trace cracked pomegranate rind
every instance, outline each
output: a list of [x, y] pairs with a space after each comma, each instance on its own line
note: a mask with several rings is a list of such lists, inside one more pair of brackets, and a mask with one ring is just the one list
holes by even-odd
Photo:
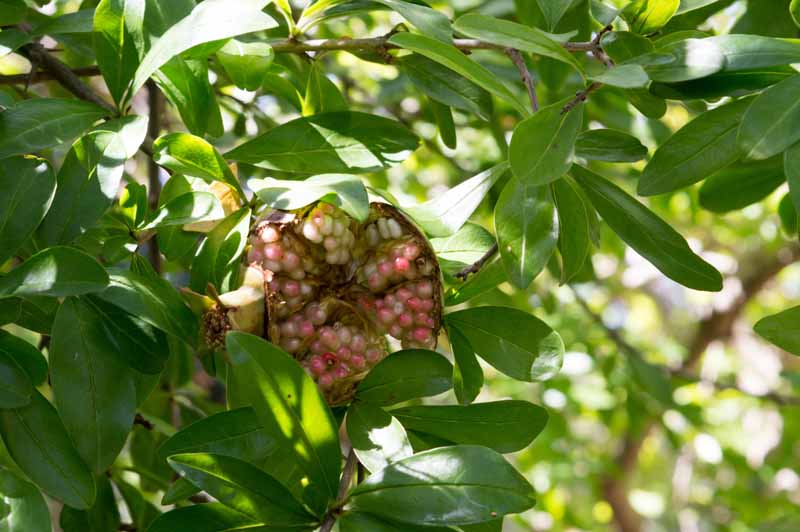
[[[341, 404], [351, 400], [358, 384], [375, 365], [388, 355], [387, 335], [396, 338], [404, 348], [435, 348], [441, 325], [442, 293], [439, 265], [428, 241], [412, 222], [390, 204], [371, 203], [369, 218], [362, 225], [328, 202], [319, 202], [306, 208], [291, 212], [270, 210], [257, 221], [251, 234], [245, 261], [248, 272], [260, 272], [267, 310], [262, 319], [267, 322], [260, 334], [294, 356], [316, 382], [330, 404]], [[229, 309], [221, 318], [219, 312], [206, 314], [205, 323], [224, 335], [228, 328], [238, 329], [241, 322], [251, 323]], [[251, 273], [251, 284], [256, 284], [256, 273]]]

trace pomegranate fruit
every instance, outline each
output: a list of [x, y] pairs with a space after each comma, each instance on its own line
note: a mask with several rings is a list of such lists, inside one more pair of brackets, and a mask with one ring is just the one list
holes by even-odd
[[270, 209], [254, 223], [244, 261], [245, 272], [240, 289], [219, 296], [219, 303], [204, 316], [207, 343], [213, 347], [223, 345], [225, 333], [231, 329], [242, 330], [265, 337], [295, 357], [316, 382], [330, 404], [343, 404], [351, 399], [358, 384], [375, 364], [388, 354], [390, 344], [386, 336], [394, 338], [404, 348], [435, 348], [440, 328], [442, 307], [440, 271], [434, 252], [424, 235], [399, 211], [388, 204], [371, 203], [367, 222], [359, 223], [330, 203], [320, 202], [293, 212]]

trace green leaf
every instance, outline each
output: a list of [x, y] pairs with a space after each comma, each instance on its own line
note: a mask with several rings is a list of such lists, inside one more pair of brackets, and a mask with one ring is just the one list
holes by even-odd
[[94, 9], [88, 8], [76, 11], [45, 19], [45, 22], [36, 25], [30, 34], [39, 37], [44, 35], [59, 36], [64, 36], [61, 34], [80, 33], [91, 33], [93, 29], [93, 23]]
[[549, 31], [554, 31], [558, 23], [571, 6], [573, 4], [572, 0], [537, 0], [538, 5], [546, 22]]
[[92, 103], [75, 99], [34, 98], [20, 101], [0, 114], [0, 159], [33, 152], [70, 142], [107, 114], [106, 110]]
[[126, 269], [111, 269], [109, 286], [96, 296], [121, 308], [130, 314], [138, 317], [143, 321], [190, 344], [194, 343], [198, 333], [198, 320], [180, 295], [168, 281], [157, 276], [141, 274]]
[[46, 249], [32, 256], [19, 266], [0, 279], [0, 297], [35, 295], [44, 295], [54, 297], [63, 297], [101, 291], [107, 286], [109, 278], [105, 270], [94, 258], [83, 252], [73, 248], [59, 246]]
[[361, 179], [357, 176], [345, 174], [323, 174], [308, 178], [302, 181], [290, 180], [280, 180], [271, 178], [259, 179], [251, 179], [248, 183], [248, 187], [255, 192], [266, 205], [277, 209], [292, 210], [301, 208], [320, 200], [336, 205], [360, 222], [365, 222], [369, 214], [369, 200], [367, 192]]
[[786, 351], [792, 354], [800, 356], [800, 313], [800, 306], [798, 306], [770, 316], [763, 318], [755, 324], [755, 331], [766, 340]]
[[521, 289], [527, 288], [538, 274], [543, 270], [556, 248], [559, 230], [553, 201], [548, 187], [525, 184], [516, 179], [510, 179], [504, 188], [496, 204], [494, 214], [494, 224], [496, 229], [500, 254], [509, 278], [514, 285]]
[[418, 223], [429, 235], [439, 237], [452, 235], [460, 229], [478, 207], [494, 184], [506, 173], [509, 167], [508, 163], [503, 162], [486, 170], [428, 201], [415, 206], [404, 207], [403, 211]]
[[31, 38], [29, 34], [12, 28], [8, 28], [1, 31], [0, 34], [0, 58], [1, 58], [13, 52], [22, 46], [30, 42]]
[[796, 126], [800, 121], [800, 104], [796, 98], [797, 92], [800, 87], [800, 75], [795, 75], [767, 89], [754, 99], [742, 120], [738, 135], [739, 146], [747, 158], [759, 160], [765, 159], [782, 152], [800, 139], [800, 132]]
[[326, 112], [345, 111], [348, 109], [347, 103], [339, 90], [333, 82], [326, 76], [324, 71], [319, 62], [314, 62], [311, 66], [308, 76], [302, 110], [303, 116], [310, 116]]
[[622, 16], [628, 23], [632, 31], [636, 33], [645, 35], [655, 32], [667, 24], [677, 11], [680, 5], [680, 0], [633, 0], [622, 11]]
[[581, 132], [576, 139], [575, 150], [575, 155], [586, 159], [610, 162], [635, 162], [647, 157], [648, 149], [636, 138], [621, 131], [610, 129], [593, 129]]
[[53, 203], [38, 232], [39, 238], [48, 245], [69, 243], [81, 234], [93, 227], [116, 198], [123, 175], [125, 162], [133, 157], [143, 142], [147, 132], [148, 120], [146, 116], [128, 116], [122, 118], [104, 122], [75, 142], [68, 154], [58, 174], [58, 186]]
[[459, 403], [463, 405], [467, 405], [474, 401], [483, 386], [484, 380], [483, 371], [471, 345], [464, 335], [454, 328], [447, 331], [454, 359], [453, 378], [453, 387]]
[[358, 112], [344, 111], [299, 118], [276, 127], [226, 153], [226, 158], [269, 169], [311, 174], [320, 173], [362, 173], [375, 171], [398, 164], [407, 158], [408, 152], [417, 149], [419, 138], [398, 122], [380, 116]]
[[152, 74], [173, 57], [193, 47], [206, 43], [229, 38], [242, 34], [274, 28], [278, 25], [271, 17], [261, 11], [267, 2], [263, 0], [241, 0], [233, 4], [225, 0], [206, 0], [193, 9], [191, 13], [168, 29], [152, 46], [137, 69], [128, 96], [128, 100], [138, 91]]
[[48, 373], [48, 365], [47, 361], [41, 352], [34, 346], [28, 342], [4, 330], [0, 330], [0, 357], [4, 357], [11, 360], [21, 369], [22, 369], [29, 380], [35, 386], [40, 386], [47, 379]]
[[373, 0], [395, 11], [418, 29], [420, 33], [434, 38], [447, 43], [452, 43], [452, 30], [449, 19], [446, 15], [427, 6], [403, 0]]
[[460, 304], [473, 298], [496, 287], [500, 284], [508, 280], [507, 274], [502, 260], [498, 254], [488, 262], [476, 273], [472, 275], [464, 282], [458, 285], [454, 286], [447, 292], [445, 302], [446, 306], [452, 306]]
[[243, 198], [244, 194], [238, 180], [233, 174], [225, 160], [213, 146], [202, 138], [186, 133], [171, 133], [159, 137], [154, 143], [153, 148], [154, 152], [153, 157], [156, 163], [174, 172], [183, 173], [200, 178], [209, 182], [218, 181], [228, 184]]
[[464, 267], [476, 263], [496, 242], [494, 236], [481, 226], [469, 221], [451, 236], [429, 239], [436, 254], [442, 269], [447, 275], [453, 275]]
[[[181, 227], [174, 226], [160, 228], [156, 230], [159, 247], [161, 251], [168, 260], [177, 260], [185, 257], [194, 250], [198, 242], [198, 233], [186, 231]], [[197, 178], [193, 178], [182, 175], [173, 175], [164, 185], [159, 196], [158, 206], [162, 206], [181, 195], [192, 191], [196, 188], [208, 188], [205, 182]]]
[[489, 121], [492, 113], [492, 102], [489, 93], [465, 77], [431, 59], [419, 54], [412, 54], [397, 58], [396, 63], [402, 72], [407, 75], [416, 87], [430, 98], [443, 104], [464, 111], [473, 113], [483, 120]]
[[796, 75], [797, 71], [787, 66], [780, 67], [768, 67], [760, 69], [733, 71], [722, 71], [701, 79], [669, 84], [663, 83], [652, 83], [649, 88], [650, 92], [659, 97], [676, 100], [716, 99], [726, 96], [743, 94], [761, 90]]
[[451, 109], [447, 106], [442, 104], [435, 100], [430, 100], [429, 105], [436, 122], [440, 137], [444, 145], [451, 149], [456, 149], [457, 145], [457, 138], [455, 126]]
[[800, 0], [792, 0], [790, 4], [790, 13], [795, 24], [800, 28]]
[[216, 54], [218, 60], [236, 86], [246, 90], [253, 91], [258, 90], [274, 59], [274, 52], [268, 44], [261, 42], [247, 42], [231, 39]]
[[454, 532], [452, 528], [431, 527], [427, 526], [421, 527], [393, 522], [380, 519], [370, 514], [355, 511], [347, 511], [337, 521], [338, 528], [339, 532], [447, 532]]
[[562, 113], [563, 101], [541, 109], [537, 113], [516, 125], [509, 149], [509, 159], [513, 173], [521, 182], [530, 185], [543, 185], [559, 179], [569, 170], [576, 140], [582, 123], [583, 107], [580, 106], [567, 113]]
[[629, 89], [625, 92], [631, 104], [641, 113], [648, 118], [659, 119], [665, 115], [667, 110], [666, 102], [661, 98], [655, 96], [644, 89]]
[[229, 374], [233, 379], [234, 392], [244, 398], [252, 405], [264, 429], [275, 439], [279, 446], [291, 450], [290, 455], [303, 471], [307, 480], [303, 499], [316, 513], [324, 512], [328, 502], [336, 497], [341, 466], [341, 453], [339, 447], [338, 428], [329, 409], [313, 381], [293, 358], [275, 346], [258, 337], [239, 332], [229, 332], [226, 339], [227, 350], [232, 364]]
[[202, 491], [202, 490], [184, 478], [179, 476], [178, 479], [173, 482], [165, 492], [160, 502], [162, 506], [172, 504], [188, 499], [192, 496]]
[[167, 98], [177, 109], [183, 121], [190, 133], [201, 136], [208, 135], [216, 137], [221, 136], [224, 132], [221, 114], [215, 91], [209, 80], [209, 68], [206, 58], [195, 59], [179, 57], [174, 57], [162, 66], [159, 71], [154, 74], [154, 78], [158, 86]]
[[489, 42], [507, 48], [511, 48], [541, 56], [549, 57], [569, 65], [582, 74], [583, 70], [580, 64], [561, 44], [552, 39], [551, 35], [547, 34], [536, 28], [476, 13], [470, 13], [460, 17], [454, 24], [454, 28], [460, 33], [479, 40]]
[[413, 451], [405, 430], [399, 421], [379, 407], [364, 402], [354, 402], [347, 411], [346, 424], [347, 432], [359, 462], [371, 473], [377, 472], [392, 463], [412, 455]]
[[625, 64], [610, 68], [598, 74], [589, 76], [590, 80], [611, 86], [629, 89], [647, 87], [650, 82], [650, 79], [647, 73], [641, 65], [633, 64]]
[[651, 363], [636, 355], [627, 357], [634, 379], [643, 391], [648, 394], [667, 407], [673, 405], [672, 395], [673, 391], [669, 376], [663, 367]]
[[571, 180], [565, 178], [555, 182], [551, 185], [553, 198], [556, 208], [559, 222], [558, 247], [561, 257], [561, 284], [567, 283], [580, 273], [590, 253], [591, 245], [589, 230], [589, 212], [575, 185]]
[[[50, 511], [40, 491], [33, 485], [19, 478], [14, 477], [13, 481], [15, 485], [13, 490], [6, 490], [5, 482], [0, 481], [1, 490], [5, 497], [0, 499], [8, 502], [4, 509], [7, 513], [0, 511], [0, 529], [4, 532], [51, 532]], [[4, 474], [11, 476], [9, 472], [5, 471]], [[0, 501], [0, 507], [5, 505]]]
[[164, 461], [171, 455], [190, 453], [209, 453], [229, 456], [258, 465], [275, 450], [276, 442], [261, 426], [252, 408], [245, 407], [229, 411], [221, 412], [199, 420], [182, 429], [163, 443], [157, 452]]
[[255, 532], [259, 530], [258, 522], [251, 519], [239, 512], [231, 509], [220, 503], [209, 503], [178, 508], [161, 515], [152, 522], [146, 532]]
[[207, 286], [210, 282], [222, 293], [234, 288], [231, 284], [235, 283], [240, 266], [239, 259], [247, 244], [250, 229], [251, 211], [247, 208], [242, 208], [227, 217], [208, 233], [193, 261], [190, 273], [190, 289], [202, 293], [206, 291]]
[[483, 66], [467, 57], [459, 50], [453, 46], [423, 35], [401, 32], [395, 34], [389, 39], [389, 43], [422, 55], [437, 62], [463, 76], [499, 98], [504, 100], [515, 108], [521, 114], [526, 116], [529, 112], [527, 107], [492, 73]]
[[95, 486], [93, 476], [76, 451], [54, 407], [37, 391], [33, 391], [31, 403], [19, 409], [0, 410], [0, 433], [11, 457], [29, 479], [49, 495], [77, 509], [87, 509], [93, 505], [95, 497]]
[[531, 314], [513, 308], [489, 306], [483, 306], [445, 314], [445, 322], [449, 330], [456, 329], [465, 337], [478, 355], [500, 371], [513, 378], [524, 381], [546, 380], [555, 376], [560, 369], [563, 359], [564, 345], [559, 335], [546, 324]]
[[214, 221], [223, 219], [225, 215], [223, 208], [217, 196], [209, 192], [191, 192], [179, 196], [160, 207], [152, 214], [149, 221], [140, 229], [143, 231], [156, 228], [180, 225], [204, 221]]
[[116, 103], [120, 104], [139, 64], [140, 56], [144, 48], [143, 24], [146, 4], [145, 0], [100, 0], [94, 14], [94, 48], [98, 65], [111, 95]]
[[56, 187], [56, 180], [52, 168], [45, 160], [31, 157], [15, 157], [3, 160], [0, 172], [0, 263], [3, 263], [15, 254], [19, 248], [26, 243], [45, 216], [53, 200]]
[[135, 375], [116, 352], [120, 347], [111, 339], [106, 336], [102, 321], [104, 317], [96, 312], [92, 306], [78, 299], [67, 299], [60, 307], [53, 327], [50, 357], [52, 384], [57, 408], [66, 428], [80, 455], [96, 474], [102, 473], [113, 462], [125, 443], [132, 426], [136, 408]]
[[535, 504], [533, 488], [501, 455], [485, 447], [469, 446], [456, 446], [436, 449], [418, 454], [395, 463], [375, 474], [351, 491], [352, 508], [402, 522], [421, 525], [470, 524], [492, 520], [500, 516], [525, 511]]
[[173, 469], [223, 504], [251, 518], [262, 522], [267, 525], [285, 527], [300, 525], [311, 525], [315, 520], [280, 482], [257, 467], [244, 461], [228, 456], [205, 453], [192, 453], [169, 456], [168, 462]]
[[94, 505], [89, 510], [77, 510], [68, 506], [62, 508], [59, 522], [62, 532], [102, 532], [118, 530], [121, 523], [118, 505], [112, 486], [108, 477], [104, 474], [96, 477], [97, 496]]
[[737, 130], [752, 100], [747, 99], [734, 102], [703, 113], [679, 130], [666, 141], [660, 145], [640, 177], [637, 191], [640, 195], [647, 196], [661, 194], [678, 190], [702, 180], [738, 160], [741, 155], [737, 142]]
[[651, 40], [631, 32], [623, 31], [613, 31], [605, 34], [601, 39], [601, 45], [604, 51], [617, 63], [621, 63], [653, 51], [654, 46]]
[[149, 526], [155, 518], [159, 516], [161, 512], [145, 498], [138, 488], [123, 480], [115, 475], [114, 482], [121, 494], [130, 515], [132, 523], [138, 530], [147, 530]]
[[796, 208], [792, 200], [791, 194], [787, 194], [782, 197], [778, 207], [778, 213], [783, 229], [790, 238], [795, 238], [798, 234], [798, 229], [800, 221], [800, 217]]
[[614, 184], [582, 167], [574, 166], [571, 174], [582, 188], [595, 208], [605, 221], [617, 235], [636, 251], [668, 277], [689, 288], [708, 291], [719, 291], [722, 287], [722, 276], [715, 268], [696, 255], [689, 247], [685, 239], [665, 222]]
[[509, 453], [519, 451], [527, 447], [544, 428], [549, 417], [545, 409], [529, 402], [509, 400], [460, 406], [453, 405], [441, 406], [428, 405], [407, 407], [393, 410], [388, 413], [400, 421], [406, 429], [426, 433], [457, 444], [479, 445], [490, 448], [502, 453]]
[[738, 71], [789, 65], [800, 61], [800, 41], [793, 39], [783, 39], [757, 35], [739, 35], [734, 34], [716, 36], [705, 39], [721, 49], [726, 60], [725, 65], [725, 71]]
[[409, 349], [390, 354], [373, 368], [359, 385], [356, 394], [356, 399], [380, 406], [387, 406], [415, 398], [434, 396], [449, 390], [452, 386], [452, 366], [446, 358], [436, 352], [422, 349]]
[[700, 206], [713, 212], [722, 213], [740, 209], [760, 201], [768, 196], [786, 181], [782, 157], [779, 155], [763, 161], [750, 161], [740, 162], [718, 172], [707, 179], [700, 188], [698, 196]]
[[10, 409], [22, 407], [30, 403], [32, 394], [34, 389], [26, 373], [16, 362], [14, 358], [7, 356], [0, 344], [0, 408], [6, 408]]
[[800, 142], [787, 149], [784, 155], [784, 171], [786, 179], [788, 183], [789, 193], [796, 210], [800, 213]]
[[711, 39], [684, 39], [667, 45], [647, 54], [634, 58], [628, 62], [642, 65], [650, 79], [656, 82], [672, 83], [704, 78], [722, 70], [726, 63], [725, 51]]

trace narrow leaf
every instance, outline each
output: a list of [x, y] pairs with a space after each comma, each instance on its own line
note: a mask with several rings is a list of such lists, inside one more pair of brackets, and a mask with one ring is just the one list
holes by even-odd
[[410, 399], [437, 395], [446, 391], [452, 387], [452, 366], [443, 356], [435, 352], [421, 349], [413, 349], [396, 352], [390, 355], [376, 365], [358, 386], [356, 398], [365, 402], [381, 406], [396, 404]]
[[782, 152], [800, 139], [800, 132], [797, 127], [800, 122], [800, 103], [796, 97], [797, 92], [800, 88], [800, 75], [795, 75], [767, 89], [755, 98], [742, 119], [738, 135], [738, 144], [747, 158], [759, 160], [765, 159]]
[[109, 278], [105, 270], [94, 258], [83, 252], [73, 248], [56, 246], [46, 249], [32, 256], [8, 274], [0, 279], [0, 297], [32, 295], [44, 295], [54, 297], [63, 297], [101, 291], [107, 286]]

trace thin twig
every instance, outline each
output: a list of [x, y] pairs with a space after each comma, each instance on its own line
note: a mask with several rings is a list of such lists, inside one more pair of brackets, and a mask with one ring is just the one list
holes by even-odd
[[348, 492], [358, 465], [358, 461], [355, 452], [351, 449], [348, 454], [346, 462], [339, 485], [336, 502], [328, 512], [318, 532], [330, 532], [333, 527], [340, 512], [341, 507], [346, 500]]
[[[29, 83], [35, 83], [58, 80], [52, 72], [39, 70], [23, 74], [0, 76], [0, 85], [11, 85]], [[70, 69], [73, 74], [78, 77], [87, 77], [96, 76], [100, 74], [99, 68], [95, 66], [89, 67]]]
[[509, 48], [505, 51], [519, 71], [520, 77], [527, 89], [533, 112], [537, 112], [539, 108], [539, 104], [534, 81], [532, 76], [519, 50], [513, 48]]
[[477, 273], [499, 250], [499, 246], [496, 241], [493, 245], [479, 260], [472, 264], [467, 266], [455, 274], [455, 277], [464, 281], [470, 274]]
[[575, 97], [562, 108], [561, 113], [562, 115], [568, 113], [578, 105], [586, 101], [589, 95], [597, 90], [603, 86], [603, 84], [599, 82], [593, 82], [583, 90], [577, 92]]

